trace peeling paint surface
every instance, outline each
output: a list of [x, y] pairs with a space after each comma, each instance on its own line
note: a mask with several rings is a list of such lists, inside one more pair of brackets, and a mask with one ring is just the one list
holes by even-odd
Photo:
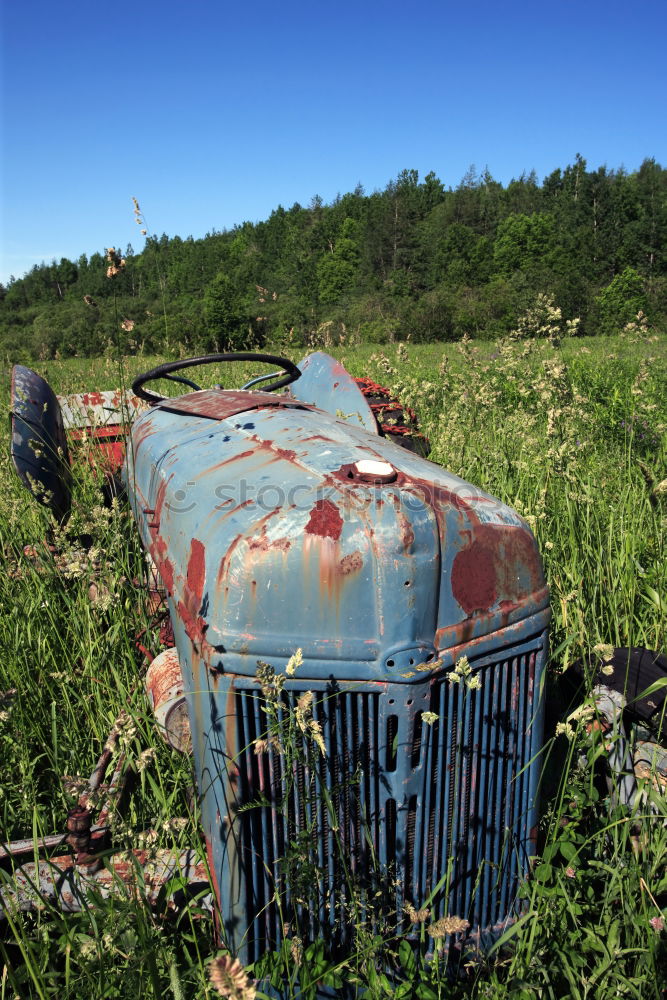
[[147, 404], [128, 390], [108, 390], [58, 396], [65, 429], [88, 429], [97, 431], [107, 427], [115, 427], [129, 425], [136, 416], [147, 409]]
[[[369, 775], [362, 789], [378, 858], [398, 871], [403, 897], [418, 903], [444, 874], [449, 856], [456, 858], [450, 912], [473, 912], [481, 928], [501, 922], [511, 907], [523, 858], [532, 852], [542, 708], [532, 701], [545, 663], [548, 597], [536, 544], [523, 519], [499, 501], [376, 433], [310, 406], [283, 404], [291, 398], [210, 390], [154, 407], [135, 422], [125, 477], [139, 529], [167, 590], [191, 724], [194, 761], [202, 796], [203, 823], [227, 939], [256, 956], [281, 938], [272, 887], [286, 839], [301, 822], [301, 807], [287, 799], [280, 755], [253, 750], [266, 728], [255, 678], [259, 659], [281, 672], [298, 646], [304, 662], [285, 687], [286, 704], [310, 690], [331, 762], [330, 788], [342, 773]], [[365, 835], [351, 802], [339, 804], [338, 829], [359, 872], [366, 866]], [[319, 818], [311, 860], [322, 879], [321, 893], [331, 895], [336, 884], [329, 827]], [[479, 692], [448, 683], [447, 674], [464, 654], [483, 683]], [[367, 460], [392, 466], [392, 481], [370, 482], [357, 472]], [[327, 371], [337, 393], [347, 373], [314, 357], [302, 370]], [[502, 879], [484, 869], [478, 903], [472, 896], [481, 861], [491, 859]], [[265, 802], [253, 820], [240, 807], [260, 798]], [[431, 726], [421, 720], [423, 710], [438, 716]]]
[[342, 412], [350, 423], [362, 427], [370, 433], [377, 435], [377, 424], [370, 406], [356, 382], [339, 362], [323, 352], [316, 352], [307, 356], [299, 365], [302, 372], [302, 377], [290, 386], [290, 392], [293, 397], [315, 406], [336, 416]]
[[[515, 512], [436, 466], [383, 439], [317, 411], [269, 406], [253, 409], [252, 428], [236, 414], [217, 423], [155, 407], [134, 424], [134, 461], [128, 472], [138, 524], [190, 642], [218, 669], [218, 650], [224, 646], [225, 669], [253, 674], [257, 657], [287, 658], [299, 644], [313, 676], [329, 676], [332, 659], [346, 669], [364, 669], [367, 677], [386, 677], [388, 650], [399, 647], [458, 646], [464, 639], [482, 638], [537, 613], [548, 603], [541, 566], [532, 535]], [[355, 464], [367, 457], [390, 463], [397, 473], [395, 482], [375, 485], [354, 478]]]

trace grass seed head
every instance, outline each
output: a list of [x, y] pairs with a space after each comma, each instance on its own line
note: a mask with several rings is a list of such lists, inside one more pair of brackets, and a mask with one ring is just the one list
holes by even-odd
[[228, 953], [215, 958], [209, 967], [209, 978], [211, 983], [220, 995], [231, 1000], [254, 1000], [256, 993], [256, 989], [238, 958], [234, 959]]
[[449, 935], [461, 933], [465, 932], [470, 926], [468, 921], [462, 918], [455, 916], [442, 917], [427, 928], [427, 933], [434, 939], [441, 939]]

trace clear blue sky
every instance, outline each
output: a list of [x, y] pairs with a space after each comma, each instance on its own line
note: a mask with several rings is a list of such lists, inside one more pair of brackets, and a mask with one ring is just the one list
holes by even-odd
[[239, 0], [140, 0], [102, 4], [77, 0], [5, 0], [2, 27], [2, 219], [0, 279], [22, 274], [36, 263], [131, 243], [137, 251], [144, 243], [133, 220], [131, 197], [138, 197], [151, 230], [186, 237], [266, 218], [277, 205], [308, 204], [316, 193], [328, 201], [361, 183], [367, 192], [382, 187], [402, 169], [433, 170], [447, 186], [455, 187], [471, 163], [504, 182], [534, 168], [540, 178], [582, 154], [591, 167], [636, 169], [648, 155], [667, 166], [667, 3], [663, 0], [562, 2], [417, 0], [413, 8], [393, 0], [246, 2]]

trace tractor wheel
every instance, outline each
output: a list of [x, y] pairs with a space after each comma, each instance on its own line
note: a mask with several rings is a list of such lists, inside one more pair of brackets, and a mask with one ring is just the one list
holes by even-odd
[[391, 394], [389, 390], [366, 377], [360, 377], [354, 379], [366, 399], [374, 415], [380, 435], [425, 458], [431, 449], [428, 439], [419, 431], [417, 417], [412, 409], [404, 406]]

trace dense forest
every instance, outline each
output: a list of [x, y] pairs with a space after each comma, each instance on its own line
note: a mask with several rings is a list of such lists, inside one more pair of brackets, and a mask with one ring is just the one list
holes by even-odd
[[563, 321], [577, 319], [578, 334], [616, 333], [643, 311], [651, 325], [663, 329], [667, 323], [667, 171], [650, 158], [635, 172], [589, 168], [579, 155], [573, 164], [550, 173], [541, 184], [533, 173], [504, 185], [471, 167], [455, 189], [446, 188], [433, 172], [420, 181], [417, 171], [405, 170], [382, 191], [366, 194], [361, 187], [326, 204], [316, 195], [308, 206], [277, 207], [266, 221], [241, 225], [197, 239], [147, 234], [140, 206], [135, 201], [135, 216], [144, 245], [142, 252], [105, 248], [99, 253], [34, 267], [27, 275], [0, 287], [0, 348], [6, 360], [95, 355], [110, 351], [191, 354], [264, 344], [329, 345], [342, 341], [451, 340], [465, 336], [491, 338], [507, 333], [540, 302], [560, 310]]

